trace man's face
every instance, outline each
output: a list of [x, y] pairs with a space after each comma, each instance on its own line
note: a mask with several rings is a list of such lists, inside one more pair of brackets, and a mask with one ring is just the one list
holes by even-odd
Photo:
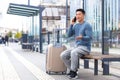
[[78, 22], [80, 22], [84, 21], [84, 16], [85, 16], [81, 11], [77, 11], [76, 14], [76, 18]]

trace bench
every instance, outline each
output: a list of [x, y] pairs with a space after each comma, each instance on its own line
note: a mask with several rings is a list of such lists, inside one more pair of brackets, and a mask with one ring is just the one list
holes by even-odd
[[96, 53], [91, 53], [91, 54], [83, 56], [81, 59], [94, 59], [94, 75], [98, 75], [98, 60], [101, 60], [102, 62], [103, 71], [103, 75], [109, 75], [109, 62], [118, 61], [120, 61], [120, 55], [115, 54], [117, 55], [110, 55], [112, 54], [107, 55], [103, 55], [98, 53], [94, 54]]
[[23, 44], [21, 45], [26, 47], [21, 49], [27, 49], [32, 50], [33, 48], [34, 43], [21, 43]]

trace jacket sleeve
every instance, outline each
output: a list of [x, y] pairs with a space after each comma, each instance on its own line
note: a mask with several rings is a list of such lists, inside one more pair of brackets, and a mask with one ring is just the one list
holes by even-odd
[[82, 39], [86, 41], [88, 41], [92, 39], [92, 27], [89, 25], [88, 25], [85, 30], [85, 37], [84, 35]]
[[70, 25], [69, 30], [68, 28], [67, 36], [70, 37], [74, 35], [75, 33], [74, 28], [73, 30], [73, 25]]

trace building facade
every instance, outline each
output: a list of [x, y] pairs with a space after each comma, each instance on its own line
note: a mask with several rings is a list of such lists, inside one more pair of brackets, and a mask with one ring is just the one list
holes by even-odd
[[[93, 1], [89, 0], [72, 0], [70, 1], [71, 5], [72, 5], [73, 2], [75, 6], [74, 6], [70, 6], [71, 16], [71, 17], [74, 16], [75, 13], [71, 12], [75, 9], [78, 8], [84, 8], [86, 12], [86, 16], [85, 20], [89, 22], [92, 26], [93, 30], [93, 43], [96, 42], [94, 43], [98, 42], [96, 43], [101, 43], [102, 37], [102, 2], [103, 0], [91, 0]], [[109, 34], [109, 40], [113, 42], [115, 41], [117, 45], [119, 41], [117, 32], [116, 32], [119, 28], [119, 23], [120, 19], [119, 14], [120, 8], [119, 8], [120, 6], [118, 5], [120, 2], [119, 0], [104, 0], [104, 20], [105, 20], [104, 23], [104, 28]]]

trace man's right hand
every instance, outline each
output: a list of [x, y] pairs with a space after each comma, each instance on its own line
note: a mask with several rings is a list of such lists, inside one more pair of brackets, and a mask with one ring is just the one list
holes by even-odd
[[74, 25], [76, 21], [76, 17], [74, 17], [71, 22], [71, 25]]

